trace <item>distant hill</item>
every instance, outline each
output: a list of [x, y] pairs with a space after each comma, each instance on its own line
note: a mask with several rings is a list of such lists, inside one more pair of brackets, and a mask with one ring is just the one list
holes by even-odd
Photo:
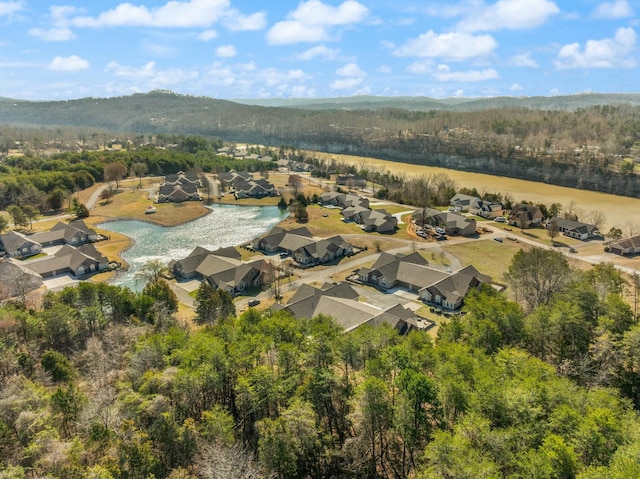
[[613, 105], [622, 104], [640, 106], [640, 93], [601, 94], [597, 92], [571, 95], [559, 96], [465, 98], [460, 97], [440, 99], [425, 97], [395, 97], [361, 96], [330, 98], [255, 99], [231, 99], [236, 103], [267, 107], [278, 107], [321, 110], [332, 109], [359, 110], [376, 110], [386, 108], [395, 108], [413, 111], [445, 110], [458, 112], [498, 108], [528, 108], [533, 109], [574, 111], [580, 108], [586, 108], [597, 105]]

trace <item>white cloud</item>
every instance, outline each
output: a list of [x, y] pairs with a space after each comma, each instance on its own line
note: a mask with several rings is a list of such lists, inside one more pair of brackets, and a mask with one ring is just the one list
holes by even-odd
[[414, 62], [407, 67], [407, 71], [414, 74], [423, 74], [428, 73], [432, 71], [435, 63], [431, 60], [422, 60]]
[[69, 23], [68, 16], [76, 13], [80, 13], [82, 10], [72, 6], [52, 6], [50, 9], [51, 28], [33, 28], [28, 31], [28, 34], [41, 40], [50, 42], [59, 41], [67, 41], [77, 38], [73, 31], [69, 27]]
[[219, 46], [215, 51], [216, 56], [219, 57], [228, 58], [235, 57], [237, 53], [236, 48], [232, 45], [222, 45], [224, 46]]
[[330, 86], [331, 88], [336, 90], [353, 89], [360, 86], [367, 74], [355, 63], [351, 62], [337, 69], [336, 73], [340, 78], [336, 79]]
[[524, 89], [521, 85], [517, 83], [513, 83], [510, 88], [510, 90], [515, 92], [520, 91], [521, 91]]
[[537, 68], [538, 64], [531, 56], [530, 52], [516, 55], [509, 59], [509, 64], [515, 66], [524, 67]]
[[200, 33], [197, 37], [198, 40], [206, 42], [216, 38], [218, 37], [218, 33], [216, 30], [212, 29], [208, 29]]
[[614, 0], [616, 1], [602, 3], [593, 11], [593, 16], [597, 18], [612, 19], [628, 18], [634, 15], [633, 11], [627, 0]]
[[350, 25], [362, 22], [367, 16], [369, 11], [365, 6], [354, 0], [347, 0], [335, 8], [318, 0], [309, 0], [300, 4], [295, 11], [289, 13], [286, 20], [276, 23], [267, 34], [267, 39], [270, 44], [289, 44], [301, 42], [316, 42], [330, 40], [332, 27]]
[[337, 90], [352, 89], [358, 87], [362, 82], [364, 78], [340, 78], [331, 83], [330, 88]]
[[469, 15], [457, 25], [460, 30], [473, 32], [480, 31], [490, 31], [508, 29], [514, 30], [531, 29], [542, 25], [552, 16], [561, 12], [555, 2], [548, 0], [500, 0], [490, 5], [481, 4], [469, 11]]
[[600, 40], [588, 40], [583, 47], [578, 43], [574, 43], [565, 45], [560, 49], [555, 65], [557, 69], [596, 68], [630, 68], [636, 65], [636, 61], [633, 55], [635, 53], [637, 36], [635, 32], [632, 28], [620, 28], [616, 30], [614, 38], [607, 38]]
[[336, 74], [340, 76], [355, 77], [363, 77], [367, 74], [355, 63], [349, 63], [341, 67], [336, 70]]
[[56, 56], [49, 65], [48, 68], [52, 70], [61, 71], [76, 71], [88, 69], [90, 65], [88, 61], [76, 55], [73, 55], [68, 57]]
[[5, 16], [10, 17], [16, 13], [22, 11], [25, 7], [25, 1], [8, 1], [6, 2], [0, 2], [0, 17]]
[[489, 35], [473, 35], [468, 33], [456, 32], [437, 34], [431, 30], [395, 49], [393, 53], [397, 56], [411, 56], [433, 58], [439, 57], [451, 60], [463, 60], [471, 58], [489, 56], [498, 45], [495, 39]]
[[[156, 68], [156, 63], [151, 61], [140, 67], [134, 67], [122, 65], [117, 62], [110, 62], [106, 68], [106, 72], [111, 74], [119, 78], [132, 81], [139, 81], [144, 80], [144, 84], [146, 88], [161, 88], [170, 86], [180, 84], [186, 81], [195, 79], [199, 76], [198, 72], [172, 68], [164, 70], [160, 70]], [[138, 86], [130, 87], [138, 91]]]
[[384, 74], [388, 74], [392, 73], [392, 69], [390, 66], [386, 65], [382, 65], [376, 70], [379, 72]]
[[448, 65], [442, 64], [437, 66], [437, 71], [431, 75], [435, 80], [443, 82], [455, 81], [462, 82], [470, 82], [483, 81], [492, 79], [496, 79], [500, 77], [497, 71], [493, 69], [462, 71], [451, 71]]
[[103, 12], [94, 17], [88, 16], [78, 16], [69, 20], [73, 25], [79, 27], [103, 27], [136, 26], [177, 28], [208, 27], [222, 20], [230, 29], [243, 30], [264, 28], [266, 21], [265, 14], [261, 12], [244, 16], [235, 9], [230, 7], [230, 0], [193, 0], [183, 1], [171, 0], [161, 6], [152, 8], [142, 5], [138, 6], [130, 3], [121, 3], [114, 8]]
[[40, 39], [40, 40], [53, 42], [54, 41], [67, 41], [76, 38], [76, 36], [70, 29], [66, 28], [53, 28], [49, 29], [33, 28], [28, 31], [29, 35]]
[[267, 21], [265, 12], [259, 12], [249, 15], [243, 15], [234, 12], [233, 14], [229, 16], [225, 22], [226, 27], [232, 31], [252, 31], [261, 30], [265, 28]]
[[340, 51], [339, 49], [331, 49], [323, 45], [318, 45], [307, 50], [297, 55], [295, 59], [306, 61], [308, 61], [319, 57], [326, 60], [333, 60], [339, 55]]
[[202, 78], [204, 88], [209, 89], [223, 88], [226, 96], [265, 97], [276, 96], [315, 96], [315, 90], [308, 88], [305, 84], [309, 77], [301, 69], [281, 70], [274, 68], [258, 69], [254, 62], [226, 65], [221, 62], [214, 62]]
[[155, 62], [151, 61], [140, 67], [135, 67], [125, 66], [114, 61], [107, 64], [106, 71], [111, 73], [116, 76], [130, 78], [151, 78], [155, 73]]

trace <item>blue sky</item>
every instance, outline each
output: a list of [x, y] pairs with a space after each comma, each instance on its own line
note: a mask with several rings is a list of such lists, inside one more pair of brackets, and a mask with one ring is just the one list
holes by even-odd
[[357, 94], [450, 97], [558, 95], [585, 92], [638, 92], [639, 56], [637, 35], [640, 0], [497, 0], [423, 1], [355, 0], [257, 1], [239, 0], [134, 0], [130, 2], [62, 0], [58, 3], [30, 0], [0, 0], [0, 96], [36, 100], [118, 96], [164, 88], [178, 93], [219, 98], [316, 97], [348, 96]]

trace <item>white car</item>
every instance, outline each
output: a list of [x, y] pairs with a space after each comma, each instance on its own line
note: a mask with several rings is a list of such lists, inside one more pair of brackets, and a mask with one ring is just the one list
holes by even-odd
[[502, 216], [498, 216], [500, 217], [496, 217], [494, 221], [497, 222], [502, 223], [506, 223], [506, 218]]

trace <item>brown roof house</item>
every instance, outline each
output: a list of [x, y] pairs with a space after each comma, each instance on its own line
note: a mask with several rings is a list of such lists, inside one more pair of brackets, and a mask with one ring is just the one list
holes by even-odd
[[291, 253], [300, 247], [314, 242], [312, 233], [305, 227], [288, 230], [278, 227], [274, 227], [268, 234], [253, 241], [253, 248], [270, 254], [282, 252]]
[[13, 231], [8, 231], [8, 232], [0, 236], [0, 256], [17, 257], [15, 258], [32, 256], [42, 252], [42, 245], [38, 242], [23, 234]]
[[640, 254], [640, 235], [627, 238], [608, 244], [608, 248], [609, 252], [620, 255], [633, 255]]
[[359, 295], [347, 282], [337, 284], [326, 284], [319, 288], [308, 285], [302, 285], [286, 305], [275, 304], [272, 309], [279, 310], [283, 309], [289, 312], [298, 319], [314, 317], [321, 314], [332, 317], [348, 332], [364, 325], [376, 326], [383, 323], [389, 325], [401, 333], [405, 334], [418, 327], [417, 319], [413, 312], [399, 305], [384, 310], [370, 304], [358, 301]]
[[544, 218], [543, 214], [539, 207], [532, 205], [518, 203], [513, 207], [508, 218], [508, 223], [513, 226], [528, 228], [540, 226]]

